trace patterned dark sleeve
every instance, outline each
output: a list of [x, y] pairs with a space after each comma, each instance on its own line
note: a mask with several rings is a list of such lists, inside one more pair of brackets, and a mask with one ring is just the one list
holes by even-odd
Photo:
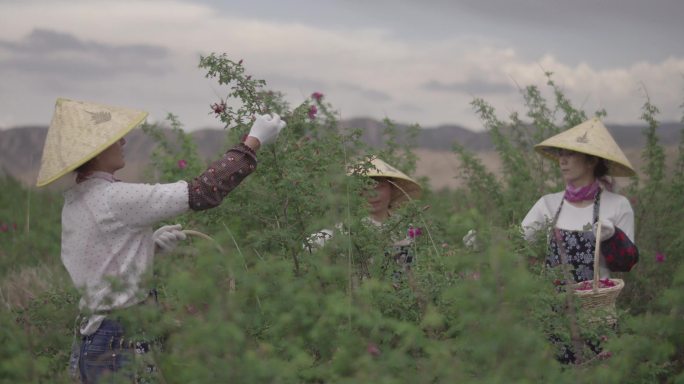
[[233, 190], [243, 179], [254, 171], [257, 163], [255, 152], [250, 148], [244, 144], [240, 144], [235, 147], [227, 151], [221, 158], [214, 162], [199, 176], [188, 182], [189, 205], [191, 209], [197, 211], [209, 209], [218, 206], [231, 190]]
[[614, 272], [629, 272], [639, 259], [639, 252], [636, 246], [622, 230], [616, 227], [614, 235], [601, 243], [601, 250], [606, 262], [608, 268]]

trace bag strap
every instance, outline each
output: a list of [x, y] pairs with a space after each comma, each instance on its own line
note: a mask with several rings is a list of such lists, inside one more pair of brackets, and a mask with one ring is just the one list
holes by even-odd
[[[592, 220], [592, 224], [598, 223], [600, 212], [600, 203], [602, 190], [600, 187], [594, 197], [593, 210]], [[553, 228], [555, 228], [562, 208], [565, 200], [565, 198], [563, 197], [559, 206], [555, 213], [551, 224]]]
[[[552, 229], [554, 236], [561, 258], [561, 262], [565, 271], [566, 269], [567, 271], [568, 259], [563, 240], [559, 230], [556, 225], [565, 200], [564, 196], [556, 212], [552, 221]], [[596, 242], [594, 256], [594, 264], [593, 269], [594, 275], [593, 284], [593, 291], [597, 292], [599, 285], [599, 270], [600, 248], [600, 235], [601, 229], [599, 224], [596, 235]], [[592, 224], [598, 223], [600, 219], [600, 203], [602, 188], [600, 188], [594, 196]]]

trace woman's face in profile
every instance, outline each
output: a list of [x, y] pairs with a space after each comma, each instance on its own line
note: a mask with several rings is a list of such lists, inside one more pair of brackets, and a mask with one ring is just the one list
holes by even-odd
[[126, 142], [125, 138], [122, 138], [96, 156], [94, 160], [94, 170], [102, 171], [112, 173], [124, 167], [125, 163], [123, 148]]
[[384, 211], [388, 211], [392, 192], [392, 185], [386, 178], [374, 178], [375, 184], [374, 188], [367, 192], [366, 198], [369, 205], [369, 210], [371, 214], [381, 213]]
[[558, 161], [562, 176], [566, 184], [574, 185], [578, 182], [584, 181], [593, 178], [594, 172], [597, 162], [595, 158], [578, 152], [562, 149], [558, 151]]

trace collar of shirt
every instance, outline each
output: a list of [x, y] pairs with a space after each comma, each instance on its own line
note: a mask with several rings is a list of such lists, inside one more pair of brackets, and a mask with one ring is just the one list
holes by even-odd
[[111, 173], [100, 171], [92, 171], [94, 172], [82, 173], [78, 173], [77, 176], [76, 183], [80, 183], [85, 181], [89, 179], [99, 178], [111, 182], [117, 182], [121, 180], [115, 178]]

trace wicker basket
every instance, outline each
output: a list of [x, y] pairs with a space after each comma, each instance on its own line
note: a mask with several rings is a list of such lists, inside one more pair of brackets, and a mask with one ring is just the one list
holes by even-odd
[[589, 316], [592, 321], [597, 321], [606, 322], [609, 324], [615, 324], [617, 320], [616, 308], [615, 304], [618, 296], [625, 285], [623, 280], [619, 279], [608, 279], [615, 285], [610, 287], [601, 288], [599, 281], [600, 236], [601, 232], [600, 223], [597, 228], [594, 261], [594, 277], [592, 283], [592, 289], [588, 290], [578, 290], [582, 283], [575, 284], [570, 287], [578, 299], [581, 307]]
[[221, 254], [225, 254], [225, 252], [221, 246], [216, 240], [211, 237], [210, 236], [198, 231], [194, 230], [189, 230], [187, 229], [182, 231], [185, 234], [191, 236], [199, 237], [208, 240], [213, 243], [213, 244]]
[[[198, 231], [194, 230], [189, 230], [188, 229], [181, 231], [189, 236], [192, 236], [202, 238], [211, 241], [216, 248], [221, 254], [226, 255], [226, 253], [219, 243], [214, 239], [208, 235]], [[236, 287], [235, 279], [233, 275], [232, 270], [229, 270], [228, 286], [230, 291], [235, 291]]]

